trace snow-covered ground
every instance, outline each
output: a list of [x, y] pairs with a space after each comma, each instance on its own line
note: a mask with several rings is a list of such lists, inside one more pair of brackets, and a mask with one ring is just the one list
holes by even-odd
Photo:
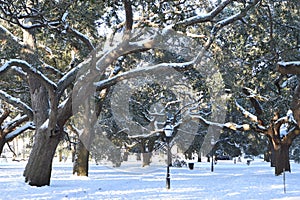
[[300, 199], [300, 165], [292, 162], [292, 173], [286, 173], [286, 193], [284, 193], [283, 180], [283, 176], [275, 176], [273, 168], [269, 167], [269, 163], [266, 163], [260, 160], [255, 160], [248, 166], [245, 162], [234, 164], [233, 161], [219, 161], [215, 168], [215, 172], [210, 172], [210, 164], [206, 162], [196, 163], [194, 170], [190, 170], [186, 167], [180, 168], [171, 168], [171, 189], [165, 190], [166, 166], [154, 164], [153, 166], [142, 168], [138, 165], [128, 162], [124, 162], [120, 168], [115, 168], [107, 166], [91, 164], [89, 173], [90, 177], [78, 177], [71, 175], [72, 171], [72, 163], [54, 163], [52, 174], [51, 186], [39, 187], [30, 187], [24, 181], [22, 174], [26, 163], [20, 162], [0, 162], [0, 199], [6, 200], [13, 199], [74, 199], [163, 199], [180, 199], [184, 200], [189, 199], [258, 199], [260, 200], [265, 199]]

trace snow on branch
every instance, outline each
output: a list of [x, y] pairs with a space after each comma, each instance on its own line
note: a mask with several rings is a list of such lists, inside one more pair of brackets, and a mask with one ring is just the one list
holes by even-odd
[[222, 11], [228, 4], [232, 2], [232, 0], [225, 0], [210, 12], [209, 13], [201, 14], [191, 17], [177, 23], [176, 25], [182, 25], [189, 26], [197, 23], [201, 23], [210, 21]]
[[16, 128], [16, 127], [25, 122], [29, 120], [28, 116], [27, 115], [19, 116], [18, 114], [18, 116], [11, 120], [7, 122], [3, 125], [4, 132], [10, 132]]
[[231, 24], [236, 21], [241, 19], [246, 16], [247, 12], [257, 4], [257, 3], [261, 1], [262, 0], [254, 0], [250, 3], [238, 13], [228, 17], [216, 23], [214, 27], [211, 32], [212, 32], [213, 36], [214, 35], [221, 29], [225, 26]]
[[82, 66], [83, 65], [79, 64], [68, 72], [59, 80], [57, 84], [58, 91], [59, 97], [63, 92], [76, 78], [77, 73]]
[[239, 104], [238, 104], [236, 100], [235, 103], [239, 111], [241, 111], [244, 116], [249, 119], [253, 122], [259, 122], [258, 117], [254, 115], [245, 109]]
[[39, 71], [33, 67], [28, 63], [25, 61], [16, 59], [12, 59], [8, 61], [5, 64], [0, 67], [0, 74], [5, 72], [6, 71], [11, 67], [15, 66], [17, 67], [21, 67], [23, 71], [27, 72], [29, 74], [33, 75], [43, 83], [43, 85], [51, 91], [57, 90], [55, 89], [57, 88], [56, 84], [49, 79], [43, 74]]
[[136, 68], [127, 72], [122, 73], [108, 79], [104, 80], [94, 83], [95, 86], [99, 88], [97, 89], [102, 89], [112, 85], [120, 81], [128, 79], [133, 78], [147, 74], [156, 72], [160, 74], [162, 70], [166, 70], [174, 68], [177, 69], [184, 69], [188, 68], [196, 62], [198, 58], [198, 55], [196, 58], [190, 61], [181, 63], [162, 63], [151, 66]]
[[13, 97], [5, 92], [1, 90], [0, 91], [0, 99], [1, 99], [10, 104], [20, 109], [26, 113], [30, 119], [33, 119], [33, 112], [30, 106], [29, 106], [25, 103], [20, 100], [20, 99]]
[[5, 136], [5, 140], [8, 141], [9, 141], [16, 137], [25, 131], [29, 129], [33, 129], [31, 130], [35, 129], [35, 127], [34, 123], [30, 121], [31, 122], [28, 122], [24, 125], [11, 132]]
[[164, 133], [164, 130], [163, 129], [159, 129], [157, 130], [152, 131], [148, 134], [132, 135], [128, 135], [128, 138], [133, 139], [146, 138], [155, 137], [159, 136]]
[[278, 62], [277, 64], [277, 68], [278, 72], [280, 72], [282, 74], [300, 74], [300, 61], [291, 61], [289, 62]]
[[249, 124], [245, 124], [239, 125], [235, 123], [231, 122], [222, 123], [212, 122], [207, 120], [201, 116], [199, 115], [195, 115], [191, 114], [190, 117], [195, 120], [196, 119], [197, 119], [201, 122], [200, 123], [206, 126], [210, 126], [217, 127], [222, 129], [226, 128], [231, 130], [240, 131], [248, 131], [254, 128]]
[[260, 115], [263, 113], [263, 108], [258, 99], [262, 99], [262, 97], [256, 93], [256, 92], [249, 88], [245, 87], [243, 88], [243, 92], [250, 100], [252, 105], [255, 109], [255, 114]]
[[14, 43], [20, 45], [18, 46], [22, 46], [21, 39], [20, 39], [14, 35], [4, 27], [1, 24], [0, 26], [0, 40], [5, 41], [7, 39], [13, 41]]
[[83, 42], [84, 43], [86, 44], [89, 49], [90, 50], [94, 50], [95, 48], [91, 41], [88, 37], [88, 36], [85, 35], [75, 29], [74, 28], [68, 27], [67, 32], [73, 35]]

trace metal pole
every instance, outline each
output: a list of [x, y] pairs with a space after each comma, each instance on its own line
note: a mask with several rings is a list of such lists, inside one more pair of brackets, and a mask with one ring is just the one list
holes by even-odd
[[283, 169], [283, 178], [284, 190], [284, 194], [286, 194], [286, 182], [285, 173], [285, 169]]
[[169, 167], [170, 163], [170, 152], [169, 141], [167, 141], [167, 169], [166, 184], [166, 188], [169, 189], [170, 189], [170, 171]]

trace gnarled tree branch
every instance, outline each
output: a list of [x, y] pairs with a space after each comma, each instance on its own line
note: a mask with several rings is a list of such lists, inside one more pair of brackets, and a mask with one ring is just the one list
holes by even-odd
[[0, 91], [0, 99], [1, 99], [14, 106], [20, 109], [26, 113], [28, 115], [29, 119], [33, 119], [33, 112], [30, 106], [29, 106], [25, 103], [21, 101], [21, 100], [14, 97], [13, 97], [5, 92], [1, 90]]

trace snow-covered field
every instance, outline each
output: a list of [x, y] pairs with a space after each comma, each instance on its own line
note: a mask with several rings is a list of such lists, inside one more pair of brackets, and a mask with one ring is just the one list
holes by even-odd
[[51, 186], [39, 187], [30, 187], [24, 181], [22, 174], [26, 163], [10, 162], [4, 163], [0, 163], [0, 199], [6, 200], [13, 199], [56, 199], [153, 199], [227, 199], [260, 199], [258, 200], [267, 199], [300, 199], [300, 165], [292, 163], [292, 173], [286, 173], [286, 193], [284, 193], [283, 180], [283, 176], [274, 176], [274, 169], [269, 167], [270, 164], [257, 160], [252, 162], [249, 166], [244, 162], [235, 164], [231, 161], [219, 161], [215, 168], [215, 172], [210, 172], [210, 164], [206, 162], [196, 163], [194, 171], [185, 167], [181, 168], [171, 168], [171, 189], [165, 189], [166, 167], [162, 165], [156, 165], [144, 168], [128, 163], [122, 163], [121, 168], [115, 168], [107, 166], [91, 164], [90, 169], [90, 176], [82, 178], [71, 175], [72, 171], [72, 163], [54, 163], [52, 177]]

